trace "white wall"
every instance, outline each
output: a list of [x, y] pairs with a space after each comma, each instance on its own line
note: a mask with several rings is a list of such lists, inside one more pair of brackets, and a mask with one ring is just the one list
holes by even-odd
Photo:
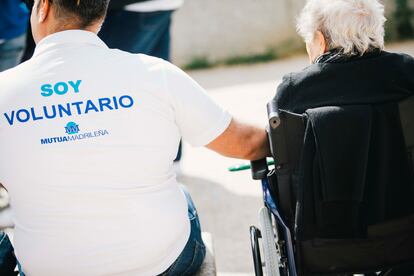
[[185, 5], [174, 14], [172, 32], [172, 39], [173, 59], [175, 63], [181, 65], [189, 63], [195, 58], [204, 57], [211, 61], [223, 60], [235, 56], [242, 56], [261, 53], [284, 42], [294, 39], [299, 39], [295, 32], [295, 16], [305, 0], [186, 0]]
[[[186, 0], [184, 6], [174, 13], [172, 29], [172, 56], [174, 63], [182, 66], [188, 64], [196, 58], [205, 58], [210, 61], [221, 61], [238, 56], [246, 56], [263, 53], [270, 48], [284, 47], [288, 44], [294, 43], [301, 45], [302, 41], [295, 31], [295, 18], [307, 0]], [[395, 0], [381, 0], [386, 5], [386, 13], [388, 17], [395, 11]], [[411, 5], [414, 6], [414, 0], [409, 0]]]

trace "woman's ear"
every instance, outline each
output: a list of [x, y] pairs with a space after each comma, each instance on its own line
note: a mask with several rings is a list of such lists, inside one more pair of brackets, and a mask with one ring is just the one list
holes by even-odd
[[314, 63], [317, 58], [325, 53], [329, 50], [324, 36], [322, 32], [318, 31], [314, 34], [312, 41], [306, 43], [306, 47], [308, 54], [310, 63]]
[[321, 55], [327, 52], [328, 50], [326, 39], [322, 32], [321, 31], [317, 31], [315, 35], [315, 41], [316, 41], [319, 48], [320, 52], [319, 54]]

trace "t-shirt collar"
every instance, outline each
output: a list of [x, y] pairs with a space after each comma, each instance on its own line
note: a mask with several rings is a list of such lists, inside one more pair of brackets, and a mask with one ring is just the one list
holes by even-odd
[[89, 31], [79, 30], [64, 30], [66, 31], [57, 32], [47, 36], [44, 38], [37, 44], [33, 57], [37, 56], [44, 52], [48, 51], [49, 49], [54, 48], [62, 44], [91, 44], [100, 47], [109, 48], [95, 33]]

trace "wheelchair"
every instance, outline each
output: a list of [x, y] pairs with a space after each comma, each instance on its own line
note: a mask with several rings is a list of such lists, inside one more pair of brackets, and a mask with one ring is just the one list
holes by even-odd
[[[279, 109], [271, 102], [267, 105], [269, 123], [267, 130], [273, 159], [252, 161], [250, 166], [254, 180], [260, 180], [262, 185], [264, 207], [259, 210], [259, 227], [250, 226], [250, 236], [255, 272], [256, 276], [266, 275], [270, 276], [325, 275], [414, 275], [414, 214], [397, 219], [367, 226], [367, 235], [358, 239], [313, 237], [306, 239], [297, 239], [296, 232], [302, 227], [303, 222], [298, 221], [298, 207], [295, 194], [299, 188], [291, 185], [295, 180], [295, 172], [301, 159], [306, 124], [304, 114], [296, 114]], [[398, 103], [401, 123], [404, 134], [405, 146], [407, 150], [410, 170], [412, 177], [414, 164], [414, 96]]]

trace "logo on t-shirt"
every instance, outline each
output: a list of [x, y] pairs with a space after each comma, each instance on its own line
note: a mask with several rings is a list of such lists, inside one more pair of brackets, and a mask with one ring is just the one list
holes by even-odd
[[40, 139], [40, 143], [43, 145], [56, 143], [67, 142], [79, 141], [80, 140], [94, 138], [101, 136], [109, 135], [109, 131], [105, 129], [101, 129], [82, 133], [79, 133], [80, 131], [79, 125], [74, 122], [70, 121], [72, 122], [67, 123], [65, 127], [65, 132], [68, 136], [60, 136], [45, 138]]
[[79, 126], [79, 125], [74, 122], [70, 122], [66, 125], [65, 129], [66, 133], [70, 135], [72, 134], [76, 134], [80, 131]]

